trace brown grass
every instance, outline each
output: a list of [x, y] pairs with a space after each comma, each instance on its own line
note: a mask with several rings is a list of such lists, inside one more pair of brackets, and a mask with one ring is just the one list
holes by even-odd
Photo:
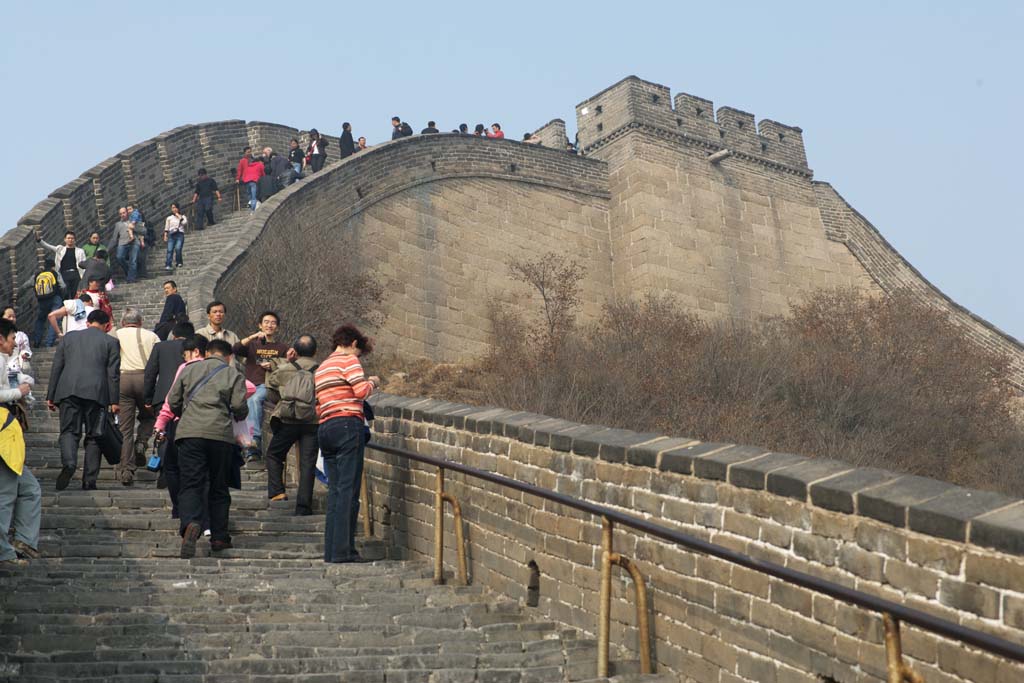
[[[586, 423], [761, 446], [772, 450], [841, 459], [854, 464], [913, 473], [1016, 495], [1024, 494], [1024, 436], [1013, 390], [1003, 381], [1006, 359], [971, 344], [942, 313], [923, 307], [908, 297], [869, 298], [852, 291], [824, 291], [793, 308], [790, 315], [755, 326], [701, 321], [664, 296], [609, 304], [596, 324], [576, 326], [558, 305], [557, 286], [554, 297], [538, 298], [537, 315], [531, 319], [499, 306], [492, 310], [493, 344], [487, 357], [462, 365], [437, 365], [426, 362], [402, 365], [395, 359], [379, 359], [381, 369], [401, 367], [405, 372], [393, 377], [388, 391], [529, 411]], [[558, 325], [549, 325], [551, 301], [562, 316]]]

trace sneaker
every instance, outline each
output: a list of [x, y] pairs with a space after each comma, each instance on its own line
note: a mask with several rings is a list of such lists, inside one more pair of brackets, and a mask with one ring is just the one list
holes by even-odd
[[146, 442], [136, 441], [134, 446], [135, 456], [135, 467], [144, 467], [146, 464]]
[[270, 498], [270, 501], [274, 502], [287, 501], [288, 499], [287, 494], [281, 493]]
[[233, 546], [230, 540], [222, 541], [215, 540], [210, 542], [210, 548], [211, 552], [219, 552], [233, 548]]
[[75, 471], [75, 468], [64, 466], [61, 471], [56, 481], [56, 490], [59, 491], [66, 489]]
[[158, 477], [156, 484], [156, 489], [166, 489], [167, 487], [166, 477], [164, 472], [165, 471], [161, 470]]
[[4, 560], [0, 560], [0, 568], [4, 568], [11, 569], [17, 568], [24, 567], [28, 565], [28, 561], [24, 559], [15, 558]]
[[14, 540], [13, 546], [19, 558], [26, 559], [38, 559], [41, 557], [41, 553], [36, 549], [24, 542], [19, 540]]
[[210, 529], [205, 529], [203, 532], [203, 536], [207, 538], [211, 537], [211, 533]]
[[194, 522], [187, 525], [183, 535], [180, 551], [180, 559], [190, 559], [195, 557], [196, 551], [196, 544], [202, 532], [200, 525]]

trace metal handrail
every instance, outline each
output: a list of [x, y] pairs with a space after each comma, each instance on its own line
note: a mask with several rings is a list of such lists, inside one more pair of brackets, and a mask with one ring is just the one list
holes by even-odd
[[[764, 560], [758, 559], [696, 537], [614, 509], [456, 462], [424, 455], [406, 449], [371, 443], [368, 448], [470, 476], [579, 510], [650, 535], [814, 591], [883, 615], [889, 624], [886, 631], [896, 633], [888, 638], [890, 655], [899, 651], [899, 622], [906, 622], [940, 636], [971, 645], [987, 652], [1024, 663], [1024, 646], [994, 635], [975, 630], [913, 608]], [[902, 660], [901, 651], [898, 658], [900, 670], [905, 678], [916, 681], [916, 675]], [[894, 662], [898, 659], [891, 655], [889, 661]]]

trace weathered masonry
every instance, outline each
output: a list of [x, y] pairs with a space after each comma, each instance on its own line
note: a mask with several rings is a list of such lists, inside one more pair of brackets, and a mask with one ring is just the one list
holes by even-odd
[[[1017, 643], [1024, 642], [1024, 501], [922, 478], [721, 443], [709, 443], [572, 423], [537, 415], [423, 399], [384, 396], [377, 401], [376, 442], [461, 463], [637, 515], [743, 553], [896, 602]], [[878, 681], [887, 677], [881, 616], [768, 576], [637, 533], [615, 532], [614, 547], [634, 559], [648, 583], [657, 669], [700, 683]], [[461, 503], [471, 580], [526, 602], [532, 563], [541, 571], [538, 606], [549, 618], [597, 633], [601, 528], [599, 520], [563, 506], [450, 472], [445, 489]], [[434, 470], [370, 448], [366, 456], [373, 515], [392, 542], [420, 557], [434, 556]], [[929, 682], [1003, 683], [1024, 680], [1024, 667], [914, 628], [904, 628], [903, 649], [911, 666]], [[632, 592], [626, 581], [614, 582], [611, 641], [635, 649], [639, 638]], [[444, 555], [455, 572], [456, 541], [448, 521]]]
[[[514, 300], [525, 292], [507, 279], [507, 260], [556, 251], [578, 260], [586, 269], [583, 315], [594, 316], [608, 299], [664, 291], [701, 316], [749, 321], [786, 312], [790, 305], [822, 287], [855, 287], [867, 292], [906, 291], [948, 314], [977, 344], [1006, 353], [1013, 361], [1009, 381], [1024, 388], [1024, 354], [1020, 343], [946, 298], [892, 248], [878, 231], [827, 183], [813, 180], [799, 128], [767, 120], [681, 92], [673, 98], [668, 88], [630, 76], [576, 106], [582, 158], [564, 153], [565, 124], [557, 118], [538, 130], [544, 147], [455, 135], [417, 136], [387, 143], [327, 167], [326, 171], [273, 197], [254, 218], [251, 234], [210, 264], [202, 293], [230, 299], [246, 294], [265, 235], [283, 235], [301, 246], [304, 237], [329, 231], [348, 258], [389, 286], [381, 344], [404, 353], [451, 361], [481, 352], [486, 344], [488, 301], [498, 296]], [[84, 239], [91, 230], [110, 231], [118, 206], [132, 201], [152, 216], [162, 216], [169, 202], [188, 200], [196, 167], [204, 165], [225, 189], [234, 185], [231, 170], [244, 144], [284, 150], [290, 137], [306, 138], [295, 128], [258, 122], [228, 121], [180, 127], [135, 146], [92, 168], [39, 203], [0, 239], [0, 286], [24, 319], [35, 305], [28, 291], [43, 254], [32, 238], [38, 233], [52, 243], [68, 228]]]

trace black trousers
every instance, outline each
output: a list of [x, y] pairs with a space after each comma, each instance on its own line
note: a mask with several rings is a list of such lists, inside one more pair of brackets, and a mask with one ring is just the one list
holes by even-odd
[[64, 299], [68, 300], [77, 298], [77, 294], [80, 283], [80, 277], [77, 269], [69, 271], [61, 271], [61, 277], [65, 283], [65, 294]]
[[205, 228], [205, 224], [215, 225], [213, 209], [214, 203], [214, 196], [202, 197], [198, 198], [195, 208], [195, 212], [196, 230], [202, 230]]
[[176, 441], [180, 482], [179, 501], [180, 531], [183, 535], [186, 527], [193, 522], [203, 526], [206, 509], [204, 501], [208, 499], [209, 523], [212, 541], [230, 541], [228, 530], [229, 511], [231, 499], [228, 486], [231, 461], [234, 450], [233, 444], [216, 440], [197, 438], [183, 438]]
[[314, 484], [316, 459], [318, 451], [317, 424], [288, 424], [275, 418], [270, 421], [273, 435], [266, 453], [266, 465], [268, 481], [268, 498], [284, 493], [283, 472], [289, 449], [298, 441], [299, 447], [299, 481], [296, 508], [296, 513], [307, 514], [312, 513], [312, 497]]
[[95, 485], [99, 474], [101, 457], [100, 447], [96, 439], [89, 434], [95, 429], [104, 407], [97, 402], [73, 396], [61, 400], [59, 406], [59, 416], [60, 428], [59, 443], [62, 466], [77, 469], [78, 447], [82, 434], [85, 433], [85, 454], [82, 481], [83, 487]]
[[320, 171], [324, 165], [326, 158], [326, 154], [315, 154], [310, 156], [309, 164], [311, 168], [314, 173]]

